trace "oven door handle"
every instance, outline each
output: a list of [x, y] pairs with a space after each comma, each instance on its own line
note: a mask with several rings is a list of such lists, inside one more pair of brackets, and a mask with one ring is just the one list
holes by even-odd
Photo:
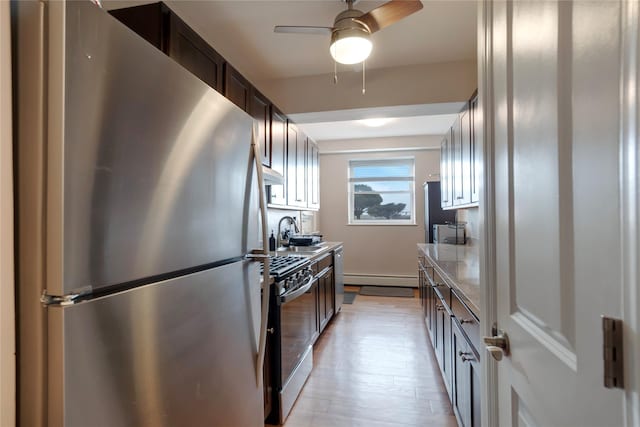
[[306, 284], [301, 287], [296, 289], [290, 293], [285, 294], [281, 296], [281, 303], [286, 303], [291, 301], [308, 291], [316, 280], [314, 277], [311, 277]]

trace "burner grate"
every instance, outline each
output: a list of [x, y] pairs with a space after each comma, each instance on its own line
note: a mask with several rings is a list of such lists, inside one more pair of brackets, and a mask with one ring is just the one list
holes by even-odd
[[[270, 274], [277, 280], [291, 272], [299, 269], [303, 266], [309, 263], [308, 258], [301, 256], [290, 255], [286, 256], [270, 256]], [[263, 270], [261, 263], [261, 274]]]

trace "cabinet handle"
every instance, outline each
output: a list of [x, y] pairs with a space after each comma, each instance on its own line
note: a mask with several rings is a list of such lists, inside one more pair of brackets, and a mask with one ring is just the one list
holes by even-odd
[[460, 323], [461, 325], [467, 323], [474, 323], [474, 319], [460, 319]]
[[440, 305], [441, 304], [436, 304], [436, 310], [438, 311], [442, 311], [444, 310], [444, 306]]
[[464, 199], [464, 196], [459, 196], [455, 198], [458, 200]]
[[462, 362], [466, 362], [475, 360], [475, 358], [473, 357], [462, 356], [461, 358]]
[[458, 354], [460, 357], [467, 356], [471, 355], [473, 353], [469, 352], [464, 352], [460, 350], [458, 353]]

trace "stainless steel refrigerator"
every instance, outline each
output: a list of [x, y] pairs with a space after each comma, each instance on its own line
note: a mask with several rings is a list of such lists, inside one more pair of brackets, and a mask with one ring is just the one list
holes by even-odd
[[251, 160], [252, 119], [209, 87], [89, 1], [22, 1], [12, 4], [12, 25], [14, 38], [18, 223], [19, 420], [22, 426], [258, 426], [264, 424], [260, 358], [261, 308], [259, 265], [244, 256], [259, 244], [257, 171]]
[[439, 181], [432, 181], [423, 183], [424, 197], [424, 210], [425, 214], [424, 218], [425, 234], [425, 243], [433, 243], [433, 225], [436, 224], [456, 223], [456, 210], [443, 210], [441, 206], [441, 185]]

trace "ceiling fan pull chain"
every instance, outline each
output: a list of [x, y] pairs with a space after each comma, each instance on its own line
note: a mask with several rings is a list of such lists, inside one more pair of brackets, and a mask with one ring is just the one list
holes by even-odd
[[365, 84], [365, 62], [367, 61], [362, 61], [362, 94], [364, 95], [366, 91]]
[[337, 84], [338, 80], [337, 71], [337, 63], [334, 59], [334, 70], [333, 83], [336, 84]]

